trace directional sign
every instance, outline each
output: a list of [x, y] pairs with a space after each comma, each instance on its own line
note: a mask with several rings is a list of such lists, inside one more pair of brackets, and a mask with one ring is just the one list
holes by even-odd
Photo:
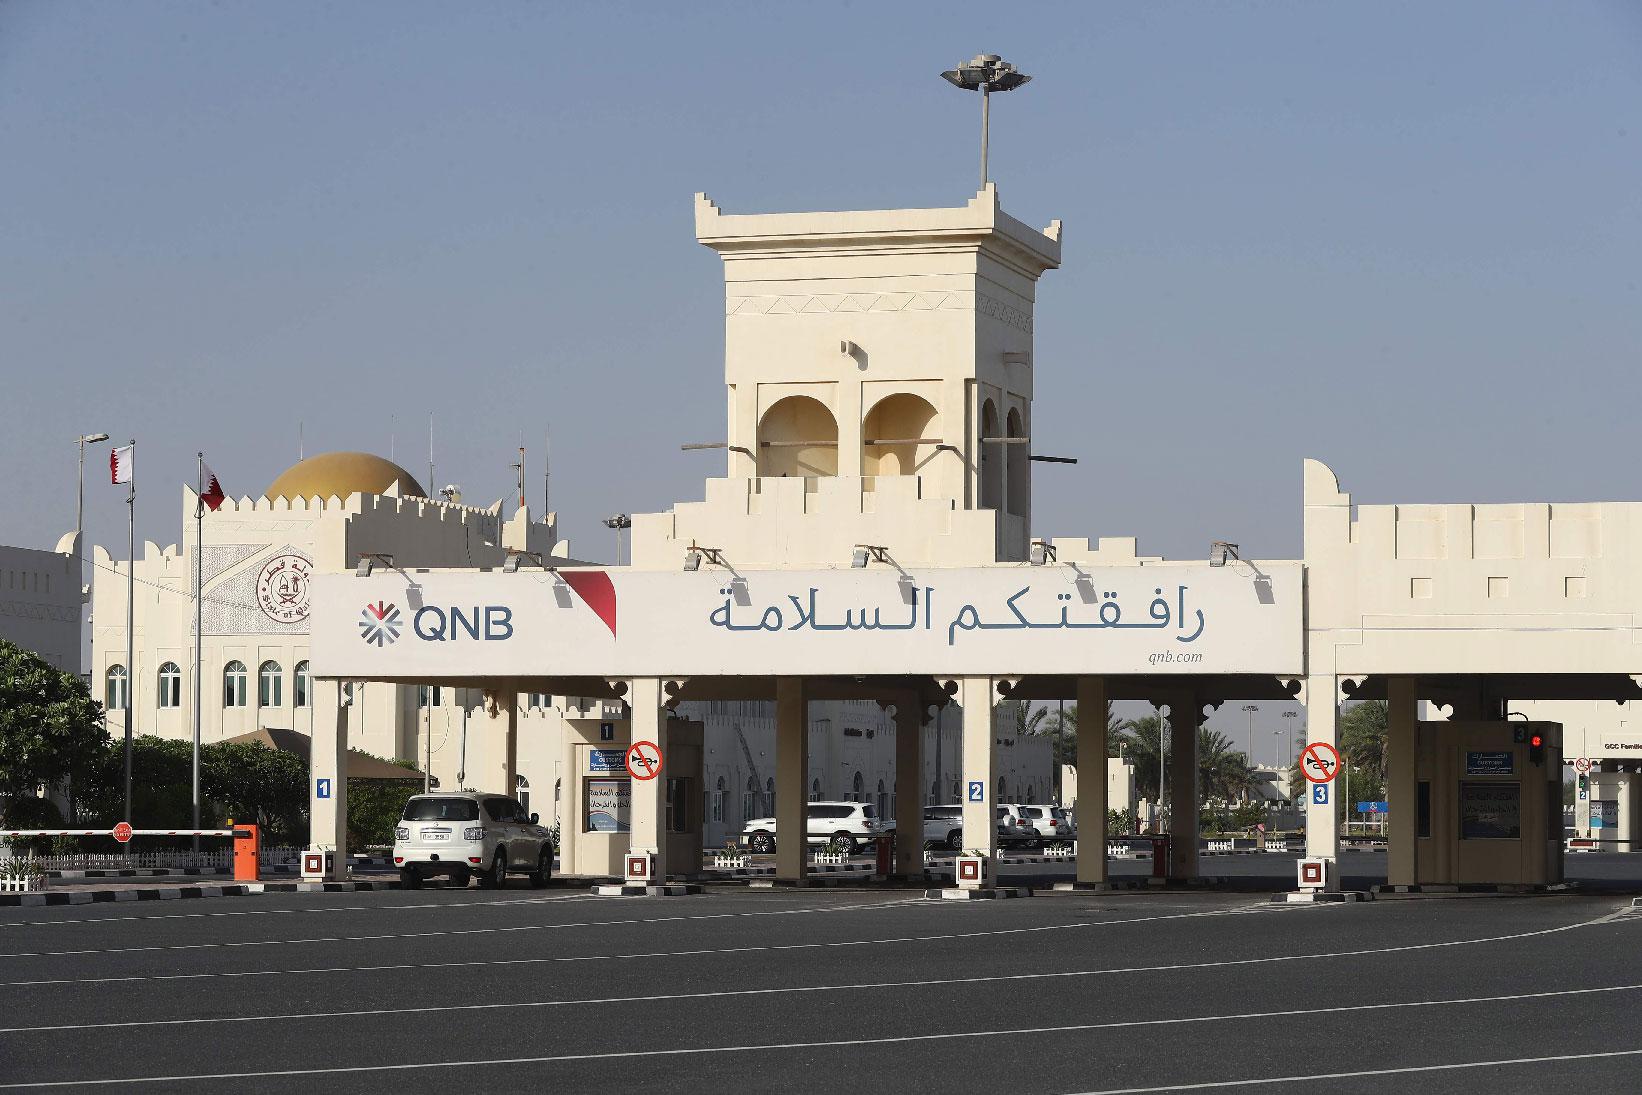
[[1360, 801], [1356, 803], [1356, 812], [1363, 814], [1388, 814], [1388, 801], [1382, 800], [1374, 800], [1372, 801]]
[[133, 833], [132, 825], [125, 821], [121, 821], [114, 826], [111, 834], [115, 840], [121, 843], [126, 843], [131, 840]]
[[1576, 772], [1583, 775], [1589, 773], [1594, 765], [1588, 757], [1579, 757], [1573, 762], [1573, 766]]
[[628, 772], [635, 780], [647, 781], [656, 778], [661, 772], [663, 765], [663, 759], [661, 751], [655, 743], [648, 741], [640, 741], [632, 744], [625, 753], [625, 765]]
[[1337, 750], [1330, 744], [1323, 742], [1314, 742], [1307, 745], [1301, 756], [1300, 766], [1306, 779], [1314, 783], [1326, 783], [1332, 781], [1338, 773], [1340, 760]]

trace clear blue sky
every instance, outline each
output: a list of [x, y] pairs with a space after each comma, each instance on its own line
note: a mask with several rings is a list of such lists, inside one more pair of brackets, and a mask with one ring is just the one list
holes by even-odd
[[[181, 538], [179, 494], [202, 447], [231, 492], [255, 494], [296, 457], [299, 419], [310, 451], [354, 447], [388, 454], [425, 476], [425, 415], [434, 410], [438, 475], [483, 504], [508, 492], [521, 431], [537, 468], [549, 427], [562, 525], [584, 554], [610, 551], [600, 516], [695, 499], [722, 457], [678, 452], [679, 443], [723, 437], [720, 263], [692, 240], [691, 193], [704, 189], [728, 211], [959, 204], [974, 190], [977, 104], [936, 74], [980, 50], [1002, 53], [1036, 78], [994, 109], [994, 171], [1006, 209], [1034, 224], [1065, 219], [1065, 268], [1044, 278], [1038, 308], [1036, 447], [1083, 463], [1037, 470], [1036, 534], [1140, 536], [1143, 550], [1192, 557], [1221, 537], [1268, 558], [1299, 552], [1300, 458], [1326, 459], [1359, 501], [1642, 499], [1635, 440], [1642, 345], [1642, 5], [1630, 0], [1546, 3], [1046, 4], [71, 3], [0, 2], [0, 451], [7, 473], [0, 542], [48, 547], [73, 522], [74, 435], [92, 429], [140, 439], [139, 537], [170, 543]], [[102, 449], [87, 492], [90, 538], [124, 552], [123, 493], [105, 484]]]

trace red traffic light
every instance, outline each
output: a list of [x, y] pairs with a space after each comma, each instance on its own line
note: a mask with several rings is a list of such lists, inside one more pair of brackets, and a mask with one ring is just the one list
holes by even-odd
[[1530, 746], [1536, 748], [1543, 746], [1543, 739], [1541, 735], [1535, 734], [1530, 737]]

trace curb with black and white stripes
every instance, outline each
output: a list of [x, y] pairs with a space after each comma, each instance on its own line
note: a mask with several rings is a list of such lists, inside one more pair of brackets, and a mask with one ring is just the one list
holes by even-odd
[[222, 885], [108, 889], [10, 894], [0, 894], [0, 907], [27, 907], [60, 906], [141, 901], [188, 900], [216, 897], [247, 896], [261, 891], [261, 884], [242, 883]]

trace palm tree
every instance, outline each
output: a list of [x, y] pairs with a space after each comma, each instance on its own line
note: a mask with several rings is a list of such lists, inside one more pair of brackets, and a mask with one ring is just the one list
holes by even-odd
[[1198, 734], [1198, 757], [1200, 792], [1205, 801], [1217, 801], [1228, 804], [1235, 799], [1244, 799], [1253, 788], [1255, 781], [1246, 753], [1240, 750], [1234, 751], [1230, 739], [1221, 733], [1200, 726]]
[[[1053, 711], [1046, 709], [1047, 718], [1037, 732], [1051, 734], [1055, 765], [1071, 765], [1076, 763], [1077, 757], [1076, 733], [1078, 725], [1078, 706], [1074, 703]], [[1124, 728], [1128, 725], [1123, 719], [1111, 713], [1108, 707], [1107, 736], [1107, 755], [1112, 758], [1120, 755], [1119, 749]]]
[[1140, 796], [1158, 802], [1162, 759], [1166, 751], [1161, 732], [1161, 720], [1156, 714], [1125, 722], [1120, 737], [1126, 758], [1135, 766], [1136, 791]]

